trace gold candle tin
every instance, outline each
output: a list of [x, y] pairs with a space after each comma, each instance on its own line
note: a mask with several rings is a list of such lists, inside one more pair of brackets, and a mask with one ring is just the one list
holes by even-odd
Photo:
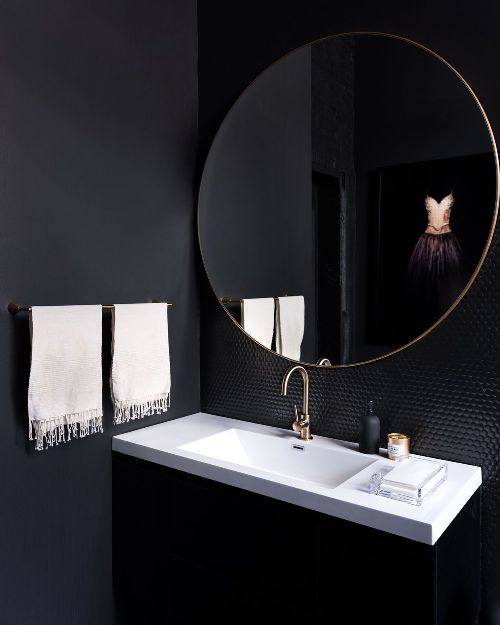
[[407, 435], [399, 433], [389, 433], [388, 436], [388, 443], [387, 447], [388, 453], [388, 459], [395, 460], [409, 457], [410, 451], [410, 439]]

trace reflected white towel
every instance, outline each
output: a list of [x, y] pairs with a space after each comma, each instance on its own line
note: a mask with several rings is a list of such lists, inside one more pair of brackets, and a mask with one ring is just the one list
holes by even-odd
[[91, 433], [102, 432], [102, 306], [72, 306], [54, 307], [32, 307], [30, 320], [32, 336], [32, 353], [28, 397], [28, 407], [30, 431], [29, 437], [36, 440], [36, 450], [69, 440], [73, 437], [83, 437]]
[[257, 341], [269, 349], [271, 348], [272, 340], [274, 332], [274, 298], [252, 298], [242, 300], [241, 315], [242, 313], [242, 325], [245, 331]]
[[113, 313], [113, 357], [111, 377], [111, 388], [114, 407], [114, 423], [121, 423], [166, 411], [170, 404], [170, 393], [171, 383], [168, 326], [168, 307], [166, 303], [135, 304], [115, 305]]
[[301, 346], [304, 333], [305, 313], [304, 296], [288, 296], [277, 298], [276, 315], [276, 349], [279, 354], [294, 360], [300, 360], [301, 352]]

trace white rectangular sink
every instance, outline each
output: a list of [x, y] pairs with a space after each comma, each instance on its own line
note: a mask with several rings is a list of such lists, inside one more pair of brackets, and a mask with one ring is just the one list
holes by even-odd
[[481, 484], [481, 468], [448, 461], [447, 481], [426, 499], [420, 507], [374, 495], [369, 492], [369, 481], [374, 472], [394, 467], [394, 463], [382, 455], [369, 456], [358, 453], [356, 444], [314, 435], [314, 416], [312, 421], [314, 438], [310, 441], [302, 441], [291, 431], [203, 413], [198, 413], [140, 429], [113, 437], [112, 450], [177, 470], [246, 490], [427, 544], [435, 543]]
[[351, 450], [328, 449], [314, 444], [314, 441], [303, 441], [286, 432], [282, 435], [252, 432], [239, 428], [230, 428], [221, 432], [194, 441], [181, 446], [178, 449], [235, 464], [258, 469], [268, 472], [320, 484], [330, 488], [336, 487], [363, 469], [376, 461], [375, 457], [362, 455]]

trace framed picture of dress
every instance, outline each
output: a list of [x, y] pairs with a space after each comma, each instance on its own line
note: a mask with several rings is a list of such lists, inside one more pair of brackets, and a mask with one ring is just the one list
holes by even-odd
[[405, 344], [418, 336], [436, 322], [450, 307], [466, 286], [479, 262], [488, 240], [496, 194], [493, 155], [489, 152], [437, 160], [384, 167], [370, 173], [367, 215], [368, 263], [367, 270], [368, 297], [367, 342], [372, 344], [397, 345]]

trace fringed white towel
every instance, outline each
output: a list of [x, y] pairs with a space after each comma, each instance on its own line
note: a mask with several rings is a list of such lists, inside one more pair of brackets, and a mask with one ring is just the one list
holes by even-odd
[[30, 320], [32, 336], [32, 354], [28, 396], [29, 438], [36, 440], [36, 449], [40, 450], [76, 438], [102, 431], [102, 306], [71, 306], [53, 307], [32, 307]]
[[114, 423], [119, 424], [154, 414], [159, 414], [167, 410], [170, 404], [170, 391], [171, 385], [168, 328], [168, 308], [166, 303], [135, 304], [115, 305], [113, 313], [113, 357], [111, 377], [111, 390], [114, 407]]
[[276, 349], [279, 354], [294, 360], [300, 360], [301, 352], [301, 346], [304, 333], [305, 315], [304, 296], [288, 296], [277, 298], [276, 315]]
[[274, 298], [250, 298], [248, 299], [243, 299], [241, 307], [242, 325], [245, 331], [257, 341], [269, 349], [271, 348], [272, 340], [274, 332]]

